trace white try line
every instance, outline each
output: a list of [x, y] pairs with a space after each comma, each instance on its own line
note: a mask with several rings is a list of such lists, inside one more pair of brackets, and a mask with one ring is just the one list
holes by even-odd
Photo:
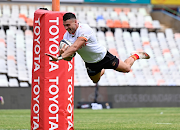
[[171, 123], [155, 123], [158, 124], [173, 124]]

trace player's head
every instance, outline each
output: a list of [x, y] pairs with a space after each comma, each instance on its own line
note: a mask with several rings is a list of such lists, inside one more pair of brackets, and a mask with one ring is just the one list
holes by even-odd
[[76, 29], [77, 29], [78, 25], [76, 18], [76, 17], [73, 13], [67, 12], [69, 13], [65, 13], [63, 17], [63, 24], [65, 28], [70, 34], [75, 33]]

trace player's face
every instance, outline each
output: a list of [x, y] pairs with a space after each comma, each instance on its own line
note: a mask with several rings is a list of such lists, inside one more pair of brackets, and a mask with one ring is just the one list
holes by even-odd
[[63, 24], [66, 30], [71, 34], [75, 33], [75, 32], [77, 28], [77, 20], [75, 19], [69, 19], [65, 21], [63, 21]]

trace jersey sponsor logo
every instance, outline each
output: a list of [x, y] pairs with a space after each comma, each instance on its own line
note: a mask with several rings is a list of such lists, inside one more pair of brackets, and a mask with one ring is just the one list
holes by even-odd
[[112, 66], [115, 66], [116, 64], [116, 62], [114, 60], [112, 63]]

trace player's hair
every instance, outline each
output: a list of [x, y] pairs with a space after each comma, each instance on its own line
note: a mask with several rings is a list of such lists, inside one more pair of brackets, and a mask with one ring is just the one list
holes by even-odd
[[76, 19], [76, 17], [73, 13], [67, 12], [69, 13], [65, 13], [63, 17], [63, 21], [65, 21], [69, 19]]

